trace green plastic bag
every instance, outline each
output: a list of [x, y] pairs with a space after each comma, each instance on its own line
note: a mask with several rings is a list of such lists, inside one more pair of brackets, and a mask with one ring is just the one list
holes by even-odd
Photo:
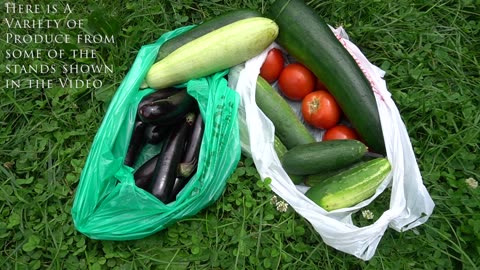
[[[139, 52], [130, 70], [115, 93], [100, 127], [95, 137], [80, 178], [72, 209], [72, 217], [77, 230], [93, 239], [110, 240], [130, 240], [142, 238], [157, 232], [184, 218], [194, 215], [218, 199], [225, 189], [227, 179], [235, 169], [240, 157], [239, 130], [237, 120], [237, 111], [239, 103], [239, 96], [235, 91], [227, 87], [226, 75], [228, 70], [199, 79], [192, 80], [182, 86], [187, 88], [188, 93], [197, 100], [205, 125], [197, 171], [174, 201], [166, 205], [151, 194], [135, 185], [133, 175], [135, 169], [122, 165], [133, 128], [137, 106], [143, 96], [153, 91], [152, 89], [138, 90], [149, 68], [155, 61], [158, 50], [165, 41], [189, 29], [191, 26], [177, 29], [162, 35], [156, 43], [143, 46]], [[144, 162], [159, 149], [150, 148], [141, 152]]]

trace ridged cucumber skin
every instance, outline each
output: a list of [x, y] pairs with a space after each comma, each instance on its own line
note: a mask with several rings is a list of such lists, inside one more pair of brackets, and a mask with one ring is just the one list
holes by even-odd
[[161, 60], [180, 47], [191, 41], [219, 28], [239, 20], [254, 17], [260, 17], [263, 15], [261, 13], [255, 10], [247, 9], [238, 9], [225, 13], [213, 18], [208, 20], [184, 33], [173, 38], [167, 41], [160, 47], [157, 58], [157, 61]]
[[278, 27], [275, 22], [267, 18], [261, 17], [253, 17], [234, 22], [202, 36], [180, 47], [163, 59], [155, 63], [146, 74], [145, 81], [150, 88], [157, 89], [162, 89], [171, 86], [180, 84], [192, 79], [204, 77], [231, 67], [241, 63], [259, 54], [265, 49], [274, 41], [278, 34]]
[[267, 15], [277, 23], [280, 29], [279, 34], [276, 41], [291, 55], [298, 61], [310, 69], [325, 85], [329, 91], [335, 98], [341, 108], [356, 130], [371, 149], [381, 155], [386, 153], [380, 119], [374, 95], [370, 83], [354, 59], [335, 36], [327, 24], [315, 13], [313, 9], [306, 5], [303, 0], [276, 0], [271, 6]]
[[272, 122], [275, 128], [275, 133], [288, 150], [299, 145], [315, 142], [315, 139], [298, 117], [290, 106], [280, 94], [265, 80], [260, 75], [257, 79], [256, 88], [255, 99], [258, 106], [262, 111]]
[[370, 156], [371, 153], [367, 153], [358, 161], [350, 165], [337, 169], [324, 171], [317, 174], [309, 175], [304, 178], [304, 184], [307, 186], [311, 187], [317, 185], [322, 182], [329, 178], [342, 172], [351, 169], [375, 158], [376, 158], [380, 157], [378, 155]]
[[280, 158], [284, 157], [283, 156], [288, 150], [284, 144], [281, 141], [278, 137], [278, 136], [275, 135], [274, 138], [274, 148], [276, 152], [278, 157]]
[[333, 170], [329, 170], [318, 173], [317, 174], [307, 175], [304, 180], [305, 185], [311, 187], [318, 185], [323, 182], [327, 179], [340, 173], [360, 165], [363, 162], [356, 162], [354, 164], [337, 169]]
[[[288, 151], [286, 147], [277, 136], [274, 136], [274, 148], [276, 152], [280, 160], [287, 151]], [[290, 178], [295, 185], [303, 183], [304, 179], [304, 177], [300, 175], [289, 175]]]
[[391, 170], [391, 163], [385, 158], [376, 158], [331, 177], [309, 189], [305, 194], [311, 200], [327, 211], [330, 211], [353, 206], [365, 200], [374, 195], [378, 187], [388, 175]]
[[308, 175], [320, 173], [324, 171], [338, 169], [352, 164], [360, 160], [367, 151], [367, 147], [361, 142], [357, 140], [332, 140], [330, 141], [323, 141], [300, 145], [296, 146], [285, 153], [281, 161], [283, 167], [287, 173], [297, 175]]

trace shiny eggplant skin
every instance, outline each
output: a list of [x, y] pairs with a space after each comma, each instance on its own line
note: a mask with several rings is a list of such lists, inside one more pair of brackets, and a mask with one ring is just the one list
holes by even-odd
[[126, 155], [125, 154], [124, 164], [131, 167], [134, 165], [139, 153], [145, 144], [145, 139], [144, 134], [146, 125], [144, 122], [137, 118], [135, 122], [130, 141], [128, 147]]
[[157, 154], [150, 159], [146, 162], [139, 168], [138, 168], [134, 174], [134, 178], [136, 186], [145, 190], [148, 191], [149, 187], [150, 187], [153, 176], [155, 169], [156, 164], [160, 154]]
[[185, 152], [179, 165], [178, 172], [169, 200], [174, 201], [177, 195], [185, 186], [196, 171], [198, 163], [199, 155], [203, 137], [205, 125], [202, 117], [200, 112], [196, 118], [189, 136], [186, 147]]
[[140, 119], [146, 123], [151, 123], [157, 125], [169, 125], [178, 121], [191, 109], [195, 102], [194, 98], [188, 94], [186, 89], [180, 89], [182, 90], [177, 90], [178, 92], [164, 99], [161, 99], [157, 101], [144, 104], [138, 107], [137, 113]]
[[193, 125], [193, 127], [189, 137], [187, 146], [184, 157], [183, 158], [182, 163], [190, 163], [194, 161], [194, 160], [198, 160], [198, 157], [203, 137], [204, 131], [205, 126], [201, 114], [198, 114]]
[[184, 121], [174, 128], [166, 140], [156, 164], [152, 182], [150, 189], [152, 194], [164, 203], [168, 203], [170, 196], [177, 174], [177, 169], [183, 155], [187, 138], [192, 124], [191, 119], [190, 121], [191, 115], [190, 113], [185, 116]]
[[180, 89], [172, 87], [171, 87], [163, 89], [157, 90], [143, 97], [137, 107], [141, 107], [167, 98], [179, 92], [181, 90]]
[[158, 144], [166, 138], [171, 127], [170, 126], [166, 126], [158, 125], [148, 124], [145, 129], [145, 131], [144, 135], [146, 143], [155, 145]]

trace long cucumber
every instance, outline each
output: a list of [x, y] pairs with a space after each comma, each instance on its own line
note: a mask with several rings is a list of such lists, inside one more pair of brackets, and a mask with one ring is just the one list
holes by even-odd
[[302, 0], [276, 0], [272, 5], [268, 14], [278, 25], [280, 29], [277, 41], [291, 55], [298, 61], [310, 69], [325, 85], [329, 91], [333, 95], [347, 117], [368, 146], [374, 151], [380, 154], [386, 153], [380, 120], [375, 98], [370, 83], [355, 60], [343, 46], [325, 22]]
[[275, 22], [267, 18], [259, 17], [254, 17], [237, 21], [220, 28], [202, 36], [180, 47], [160, 61], [154, 64], [148, 72], [145, 79], [146, 83], [150, 88], [157, 89], [161, 89], [188, 81], [188, 80], [203, 77], [239, 64], [259, 54], [265, 49], [274, 41], [278, 34], [278, 27]]

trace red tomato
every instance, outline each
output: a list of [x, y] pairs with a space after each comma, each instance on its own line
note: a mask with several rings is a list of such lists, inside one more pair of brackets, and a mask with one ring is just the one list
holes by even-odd
[[313, 73], [304, 66], [298, 63], [293, 63], [286, 66], [282, 71], [278, 80], [279, 88], [284, 95], [288, 98], [292, 100], [300, 100], [313, 91], [315, 86], [316, 79]]
[[302, 101], [302, 105], [301, 109], [304, 120], [311, 125], [317, 128], [328, 129], [336, 125], [339, 121], [342, 113], [340, 108], [336, 102], [333, 96], [328, 92], [324, 90], [310, 92]]
[[344, 125], [337, 125], [327, 130], [323, 136], [322, 140], [326, 141], [327, 140], [336, 140], [349, 139], [353, 139], [358, 140], [359, 138], [357, 134], [354, 129], [351, 128]]
[[260, 76], [270, 83], [272, 83], [277, 80], [283, 68], [284, 64], [284, 60], [282, 52], [278, 49], [274, 48], [269, 51], [265, 60], [260, 70]]

